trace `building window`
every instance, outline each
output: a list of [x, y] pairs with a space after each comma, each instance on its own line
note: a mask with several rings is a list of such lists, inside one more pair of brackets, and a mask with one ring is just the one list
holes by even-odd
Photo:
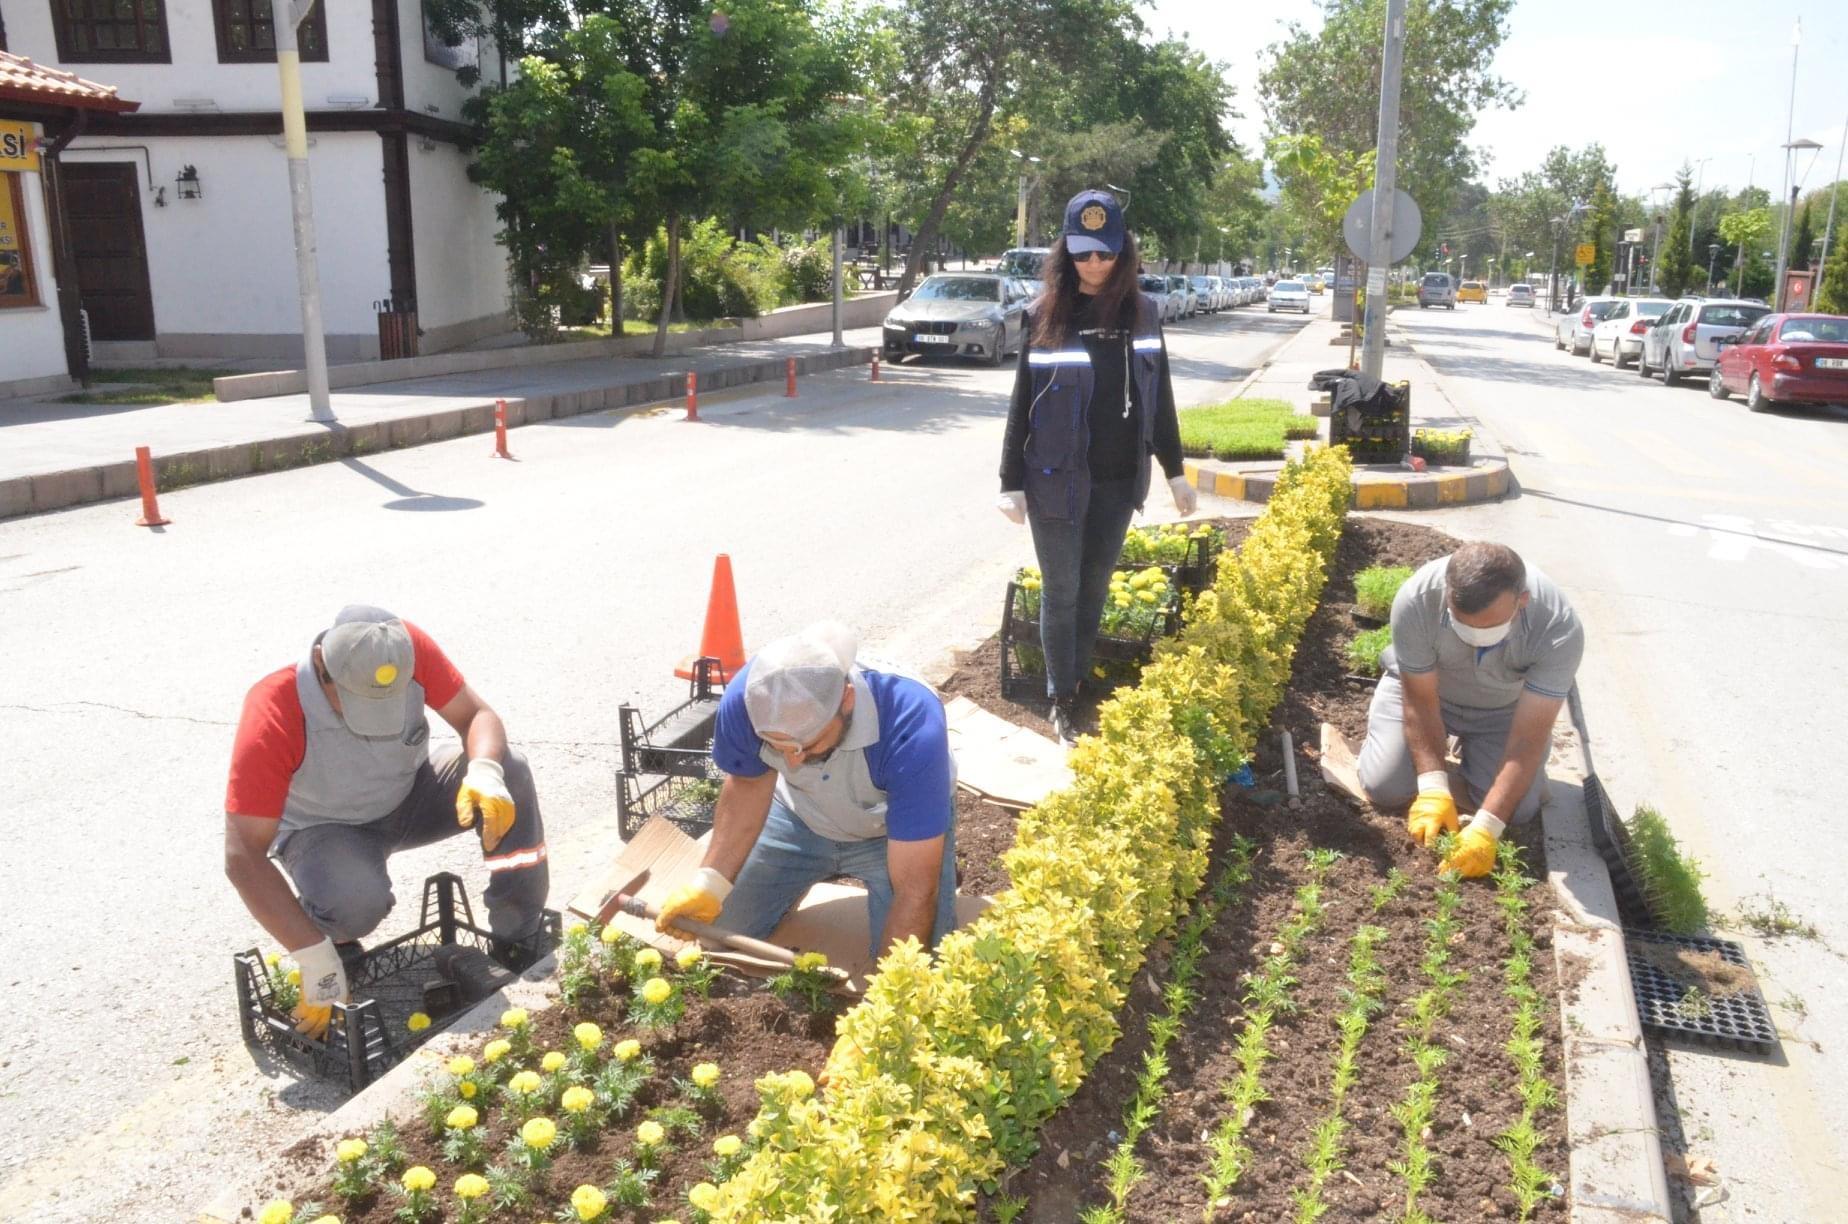
[[26, 225], [26, 213], [20, 173], [0, 171], [0, 310], [39, 305], [33, 277], [31, 255]]
[[51, 0], [59, 60], [70, 63], [97, 62], [170, 62], [164, 0]]
[[[276, 58], [273, 0], [213, 0], [217, 40], [220, 62], [274, 62]], [[325, 16], [327, 1], [315, 5], [309, 18], [297, 29], [300, 58], [304, 61], [328, 61], [328, 45]]]

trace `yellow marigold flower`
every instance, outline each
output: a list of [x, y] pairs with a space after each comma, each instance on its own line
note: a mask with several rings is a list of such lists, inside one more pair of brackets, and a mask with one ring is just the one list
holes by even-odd
[[290, 1224], [294, 1215], [294, 1207], [291, 1202], [284, 1200], [275, 1200], [265, 1205], [258, 1216], [259, 1224]]
[[652, 972], [658, 969], [662, 963], [662, 955], [658, 950], [651, 948], [646, 948], [637, 953], [634, 959], [634, 964], [638, 972]]
[[571, 1203], [580, 1221], [592, 1221], [597, 1219], [603, 1212], [607, 1204], [606, 1196], [596, 1187], [588, 1184], [581, 1184], [572, 1192]]
[[446, 1065], [446, 1070], [453, 1076], [459, 1078], [473, 1072], [476, 1068], [476, 1064], [472, 1057], [464, 1055], [458, 1055], [449, 1059]]
[[491, 1064], [496, 1062], [511, 1051], [511, 1043], [505, 1039], [496, 1039], [487, 1043], [483, 1050], [482, 1057], [484, 1062]]
[[623, 935], [619, 928], [612, 924], [604, 926], [599, 937], [601, 942], [606, 945], [614, 945], [622, 939]]
[[589, 1022], [581, 1022], [573, 1028], [573, 1035], [581, 1049], [587, 1052], [596, 1050], [602, 1042], [603, 1037], [602, 1030], [596, 1024]]
[[362, 1138], [350, 1138], [339, 1141], [336, 1147], [336, 1156], [339, 1163], [351, 1163], [357, 1161], [365, 1155], [368, 1149], [366, 1141]]
[[675, 956], [676, 965], [683, 971], [690, 970], [699, 964], [704, 958], [704, 953], [702, 948], [696, 945], [688, 945], [680, 950]]
[[795, 958], [794, 968], [800, 971], [809, 972], [816, 971], [827, 966], [828, 962], [825, 953], [817, 952], [806, 952], [799, 955]]
[[702, 1182], [692, 1186], [688, 1192], [688, 1200], [691, 1205], [700, 1210], [710, 1212], [717, 1207], [720, 1195], [718, 1188], [711, 1183]]
[[285, 981], [290, 985], [299, 987], [301, 983], [301, 973], [299, 968], [291, 968], [285, 975]]
[[614, 1045], [612, 1053], [619, 1062], [626, 1063], [632, 1061], [640, 1055], [641, 1049], [639, 1041], [632, 1039], [626, 1039]]
[[665, 1137], [665, 1131], [661, 1124], [652, 1120], [648, 1120], [640, 1124], [636, 1130], [636, 1137], [638, 1144], [647, 1147], [652, 1147], [661, 1143]]
[[541, 1062], [542, 1070], [548, 1073], [554, 1073], [562, 1069], [568, 1061], [565, 1055], [558, 1051], [548, 1051], [543, 1056]]
[[465, 1081], [458, 1085], [458, 1092], [464, 1100], [469, 1100], [474, 1098], [477, 1093], [477, 1085], [471, 1081]]
[[580, 921], [575, 921], [568, 925], [565, 930], [566, 936], [575, 936], [583, 934], [588, 930], [587, 924]]
[[454, 1185], [454, 1192], [457, 1198], [467, 1201], [477, 1199], [486, 1195], [492, 1187], [485, 1177], [471, 1172], [458, 1177]]
[[435, 1185], [436, 1174], [428, 1166], [416, 1165], [407, 1169], [402, 1176], [401, 1183], [407, 1191], [427, 1191]]
[[265, 955], [264, 962], [269, 969], [274, 970], [278, 968], [281, 961], [281, 954], [273, 951]]
[[556, 1136], [556, 1125], [547, 1118], [537, 1117], [530, 1120], [523, 1125], [520, 1132], [522, 1140], [527, 1147], [536, 1150], [544, 1150], [552, 1144]]
[[727, 1158], [735, 1155], [742, 1149], [742, 1140], [736, 1135], [729, 1134], [718, 1137], [714, 1142], [712, 1146], [714, 1153], [723, 1158]]
[[427, 1014], [420, 1012], [413, 1012], [407, 1020], [407, 1029], [414, 1033], [428, 1029], [432, 1025], [432, 1020]]
[[561, 1099], [561, 1105], [567, 1112], [575, 1114], [583, 1113], [594, 1104], [595, 1096], [591, 1090], [582, 1086], [574, 1086], [565, 1090]]
[[526, 1009], [517, 1007], [505, 1010], [500, 1018], [500, 1026], [512, 1029], [516, 1029], [526, 1026], [530, 1020]]
[[672, 987], [665, 979], [658, 977], [653, 977], [643, 984], [641, 995], [644, 1002], [650, 1005], [658, 1005], [668, 1000], [672, 993]]
[[715, 1063], [707, 1062], [693, 1066], [690, 1077], [692, 1082], [700, 1088], [710, 1088], [718, 1082], [721, 1077], [720, 1067]]
[[508, 1086], [511, 1091], [524, 1095], [529, 1095], [539, 1092], [543, 1086], [543, 1080], [539, 1074], [530, 1070], [524, 1070], [515, 1074], [509, 1081]]
[[473, 1128], [477, 1125], [479, 1120], [477, 1111], [474, 1107], [465, 1104], [454, 1107], [447, 1115], [445, 1119], [446, 1127], [453, 1130], [468, 1130]]

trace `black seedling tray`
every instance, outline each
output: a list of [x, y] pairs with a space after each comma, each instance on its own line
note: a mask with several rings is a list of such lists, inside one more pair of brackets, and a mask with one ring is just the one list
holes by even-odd
[[637, 707], [626, 703], [618, 709], [622, 773], [632, 775], [647, 774], [703, 777], [707, 772], [718, 706], [723, 689], [719, 659], [704, 656], [695, 662], [687, 700], [657, 721], [645, 724]]
[[1608, 870], [1621, 918], [1629, 924], [1652, 927], [1661, 925], [1658, 916], [1651, 910], [1639, 877], [1631, 866], [1628, 830], [1610, 803], [1597, 776], [1591, 773], [1583, 779], [1583, 797], [1593, 843]]
[[711, 789], [701, 784], [719, 781], [722, 777], [707, 754], [706, 771], [698, 777], [675, 774], [658, 776], [623, 773], [618, 775], [619, 834], [624, 841], [631, 840], [651, 818], [658, 815], [663, 817], [695, 840], [712, 826], [717, 794], [702, 797], [701, 791]]
[[[1046, 698], [1046, 679], [1038, 620], [1025, 616], [1023, 594], [1017, 582], [1009, 581], [1000, 637], [1000, 683], [1003, 696], [1012, 701], [1028, 701]], [[1114, 637], [1100, 633], [1094, 643], [1092, 661], [1132, 662], [1140, 667], [1152, 660], [1155, 641], [1179, 631], [1180, 614], [1172, 602], [1153, 623], [1149, 635], [1143, 638]], [[1096, 692], [1099, 687], [1088, 674], [1080, 679], [1080, 691]], [[1023, 649], [1038, 657], [1039, 665], [1018, 656]]]
[[[457, 990], [446, 990], [435, 956], [444, 945], [477, 949], [509, 967], [506, 979], [546, 955], [560, 941], [561, 921], [557, 911], [545, 910], [539, 931], [527, 940], [509, 944], [476, 923], [461, 878], [445, 871], [425, 880], [419, 926], [401, 937], [367, 950], [347, 963], [350, 1004], [336, 1004], [324, 1039], [316, 1040], [296, 1032], [290, 1012], [276, 1005], [263, 957], [254, 949], [234, 955], [234, 977], [241, 1026], [246, 1043], [263, 1046], [314, 1078], [343, 1081], [356, 1093], [443, 1029], [465, 1009], [457, 1005], [439, 1015], [426, 1002], [426, 987], [435, 986], [429, 997], [459, 998]], [[432, 1016], [432, 1025], [414, 1034], [406, 1027], [409, 1017], [420, 1010]]]
[[1727, 962], [1751, 972], [1742, 947], [1735, 942], [1709, 937], [1676, 936], [1662, 932], [1625, 928], [1624, 934], [1635, 999], [1643, 1028], [1658, 1035], [1764, 1054], [1775, 1050], [1779, 1042], [1773, 1021], [1758, 984], [1725, 996], [1707, 995], [1690, 1005], [1687, 997], [1699, 991], [1656, 965], [1642, 952], [1648, 945], [1717, 953]]
[[1128, 571], [1140, 570], [1152, 566], [1163, 571], [1174, 588], [1194, 595], [1212, 586], [1216, 579], [1218, 559], [1222, 548], [1220, 537], [1216, 536], [1190, 536], [1187, 557], [1181, 562], [1143, 562], [1122, 561], [1118, 568]]

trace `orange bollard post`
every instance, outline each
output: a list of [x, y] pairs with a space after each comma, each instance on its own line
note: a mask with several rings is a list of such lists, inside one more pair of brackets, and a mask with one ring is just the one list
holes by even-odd
[[160, 514], [157, 503], [155, 481], [152, 467], [150, 447], [138, 446], [135, 452], [139, 487], [142, 505], [142, 516], [136, 520], [136, 526], [155, 527], [171, 522]]
[[876, 350], [872, 354], [871, 369], [871, 377], [870, 381], [877, 382], [881, 381], [880, 374], [880, 353]]
[[694, 679], [696, 661], [702, 657], [712, 657], [720, 662], [720, 682], [727, 682], [743, 668], [746, 662], [730, 558], [728, 554], [719, 554], [716, 558], [698, 653], [683, 660], [675, 670], [675, 676], [684, 679]]
[[697, 392], [697, 373], [693, 371], [688, 371], [686, 379], [685, 421], [698, 421]]
[[496, 440], [495, 450], [492, 457], [511, 459], [507, 444], [507, 405], [505, 399], [497, 399], [494, 416]]
[[797, 397], [797, 364], [795, 358], [791, 357], [786, 360], [786, 397], [791, 398]]

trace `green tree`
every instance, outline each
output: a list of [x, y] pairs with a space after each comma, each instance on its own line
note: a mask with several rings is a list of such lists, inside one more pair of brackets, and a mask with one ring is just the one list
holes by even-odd
[[1662, 243], [1658, 273], [1658, 283], [1663, 293], [1670, 298], [1678, 298], [1687, 291], [1694, 277], [1693, 262], [1690, 250], [1695, 200], [1690, 169], [1685, 163], [1677, 175], [1677, 192], [1672, 220]]
[[1371, 152], [1347, 153], [1329, 148], [1318, 135], [1274, 137], [1266, 147], [1280, 186], [1280, 204], [1300, 230], [1306, 249], [1299, 245], [1295, 261], [1302, 266], [1313, 266], [1308, 260], [1334, 253], [1341, 240], [1341, 220], [1355, 197], [1373, 183], [1374, 164]]
[[1615, 241], [1618, 233], [1617, 226], [1619, 202], [1606, 181], [1600, 181], [1594, 186], [1585, 223], [1593, 249], [1593, 260], [1583, 274], [1582, 290], [1586, 295], [1602, 293], [1611, 280]]
[[1759, 251], [1771, 233], [1772, 215], [1769, 206], [1760, 206], [1729, 213], [1721, 218], [1718, 227], [1721, 235], [1738, 253], [1737, 268], [1741, 278], [1736, 282], [1740, 291], [1744, 292], [1744, 273], [1748, 265], [1756, 265], [1760, 262]]
[[1799, 213], [1794, 236], [1790, 248], [1788, 265], [1793, 270], [1807, 270], [1811, 265], [1811, 257], [1815, 242], [1815, 235], [1812, 223], [1812, 204], [1805, 201]]
[[1819, 311], [1834, 314], [1848, 314], [1848, 244], [1837, 243], [1832, 246], [1813, 299], [1814, 308]]

